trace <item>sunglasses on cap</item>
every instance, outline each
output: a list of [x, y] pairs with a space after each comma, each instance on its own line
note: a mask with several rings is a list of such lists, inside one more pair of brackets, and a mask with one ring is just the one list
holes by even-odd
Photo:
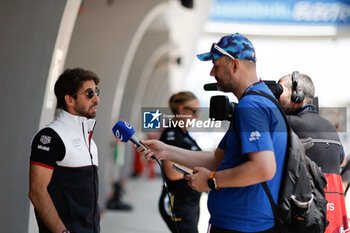
[[220, 47], [215, 43], [213, 43], [211, 49], [212, 52], [214, 48], [215, 49], [222, 54], [229, 57], [234, 60], [236, 59], [230, 54]]
[[85, 94], [89, 99], [92, 99], [96, 93], [97, 96], [101, 95], [100, 94], [100, 89], [96, 87], [96, 88], [95, 92], [94, 90], [88, 90], [84, 92], [75, 94], [72, 96], [75, 98], [77, 98], [77, 95]]

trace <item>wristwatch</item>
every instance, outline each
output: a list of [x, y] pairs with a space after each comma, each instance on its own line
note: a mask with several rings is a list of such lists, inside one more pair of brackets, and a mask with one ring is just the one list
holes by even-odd
[[66, 229], [61, 233], [69, 233], [71, 232], [67, 229]]
[[207, 180], [208, 185], [211, 190], [219, 190], [218, 185], [217, 187], [216, 181], [214, 175], [215, 177], [215, 171], [213, 171], [210, 175], [208, 181]]

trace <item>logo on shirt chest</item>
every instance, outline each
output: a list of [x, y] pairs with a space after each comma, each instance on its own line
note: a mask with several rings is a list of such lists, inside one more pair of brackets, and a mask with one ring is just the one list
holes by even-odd
[[80, 138], [75, 138], [77, 139], [73, 139], [72, 142], [73, 148], [77, 149], [78, 150], [82, 150], [82, 147]]

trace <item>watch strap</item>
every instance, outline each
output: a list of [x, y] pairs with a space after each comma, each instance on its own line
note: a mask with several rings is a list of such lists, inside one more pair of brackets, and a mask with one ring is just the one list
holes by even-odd
[[215, 175], [216, 171], [215, 171], [211, 172], [211, 173], [209, 177], [211, 179], [213, 179]]
[[215, 177], [215, 173], [217, 172], [214, 171], [212, 172], [211, 173], [208, 180], [208, 187], [212, 190], [219, 190], [219, 189], [216, 183]]

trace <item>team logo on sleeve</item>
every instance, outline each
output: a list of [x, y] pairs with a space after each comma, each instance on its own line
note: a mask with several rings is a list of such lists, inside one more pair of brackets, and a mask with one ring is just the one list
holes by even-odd
[[259, 139], [261, 135], [259, 131], [255, 130], [257, 131], [252, 131], [250, 135], [249, 141], [254, 141]]
[[51, 141], [51, 136], [43, 135], [40, 137], [40, 142], [45, 145], [50, 143]]

